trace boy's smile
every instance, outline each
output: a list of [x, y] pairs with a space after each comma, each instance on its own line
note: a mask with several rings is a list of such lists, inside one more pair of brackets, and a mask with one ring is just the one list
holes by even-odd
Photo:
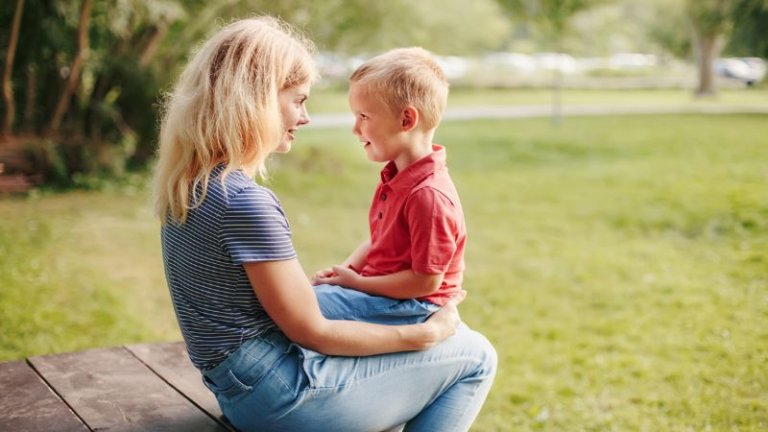
[[355, 123], [353, 131], [363, 145], [369, 159], [376, 162], [386, 162], [397, 158], [402, 149], [396, 138], [399, 131], [397, 117], [385, 106], [372, 95], [367, 86], [363, 84], [354, 83], [350, 86], [349, 95], [350, 108], [355, 116]]

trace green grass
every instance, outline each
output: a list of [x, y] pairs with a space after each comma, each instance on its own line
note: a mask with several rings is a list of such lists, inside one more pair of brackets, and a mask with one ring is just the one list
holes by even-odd
[[[747, 89], [723, 89], [716, 98], [695, 99], [690, 90], [681, 89], [665, 90], [598, 90], [564, 89], [562, 95], [563, 104], [570, 105], [679, 106], [695, 107], [717, 105], [727, 106], [740, 105], [764, 105], [768, 103], [768, 88], [749, 88]], [[553, 98], [551, 89], [489, 88], [457, 88], [451, 90], [448, 104], [448, 108], [484, 105], [550, 105]], [[348, 112], [348, 106], [346, 92], [335, 88], [321, 89], [314, 90], [308, 104], [311, 113]]]
[[[556, 130], [547, 119], [457, 122], [443, 124], [436, 140], [448, 146], [448, 164], [463, 201], [470, 237], [465, 285], [470, 295], [461, 307], [464, 320], [487, 335], [499, 351], [500, 369], [494, 388], [474, 431], [756, 431], [768, 428], [768, 117], [759, 115], [595, 117], [569, 118]], [[139, 341], [170, 340], [178, 337], [162, 274], [158, 245], [158, 224], [151, 216], [145, 191], [128, 194], [114, 192], [74, 193], [0, 202], [0, 359]], [[309, 130], [301, 134], [292, 154], [274, 159], [272, 184], [290, 217], [298, 252], [307, 272], [340, 261], [366, 234], [365, 217], [378, 168], [366, 161], [354, 137], [346, 130]]]

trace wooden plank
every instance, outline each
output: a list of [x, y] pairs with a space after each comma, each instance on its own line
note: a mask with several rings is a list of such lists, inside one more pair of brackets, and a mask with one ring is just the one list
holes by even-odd
[[89, 427], [94, 430], [171, 432], [176, 431], [227, 431], [167, 384], [123, 347], [48, 356], [35, 357], [28, 359], [35, 368]]
[[151, 369], [195, 404], [214, 418], [222, 418], [222, 412], [213, 394], [203, 385], [200, 372], [192, 365], [183, 342], [175, 342], [162, 344], [141, 344], [125, 346], [126, 348]]
[[16, 362], [0, 363], [0, 409], [0, 431], [57, 432], [81, 432], [89, 430], [54, 392], [47, 385], [26, 362]]

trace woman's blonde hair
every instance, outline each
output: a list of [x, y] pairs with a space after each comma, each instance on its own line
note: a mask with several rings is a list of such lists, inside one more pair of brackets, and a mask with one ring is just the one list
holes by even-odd
[[317, 75], [312, 56], [314, 45], [285, 23], [274, 18], [265, 16], [236, 21], [224, 27], [201, 46], [191, 59], [180, 76], [172, 93], [166, 96], [159, 140], [159, 150], [154, 180], [155, 210], [164, 224], [170, 219], [176, 223], [184, 223], [190, 210], [200, 205], [205, 197], [212, 170], [221, 163], [225, 165], [222, 178], [235, 169], [241, 168], [252, 174], [266, 175], [265, 159], [279, 144], [283, 134], [278, 97], [278, 91], [313, 81]]
[[437, 128], [447, 103], [449, 83], [445, 74], [439, 65], [428, 51], [419, 47], [392, 49], [368, 60], [355, 70], [350, 77], [350, 83], [367, 85], [366, 90], [396, 114], [407, 106], [412, 105], [420, 112], [422, 125], [427, 129]]

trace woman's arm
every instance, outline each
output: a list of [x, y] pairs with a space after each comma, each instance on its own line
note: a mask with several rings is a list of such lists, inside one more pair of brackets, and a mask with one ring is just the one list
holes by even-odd
[[314, 292], [297, 259], [246, 263], [244, 267], [257, 297], [269, 315], [289, 339], [307, 348], [329, 355], [360, 356], [425, 349], [437, 344], [454, 333], [460, 320], [456, 306], [464, 298], [463, 294], [450, 302], [423, 324], [389, 326], [350, 321], [328, 320], [322, 315]]

